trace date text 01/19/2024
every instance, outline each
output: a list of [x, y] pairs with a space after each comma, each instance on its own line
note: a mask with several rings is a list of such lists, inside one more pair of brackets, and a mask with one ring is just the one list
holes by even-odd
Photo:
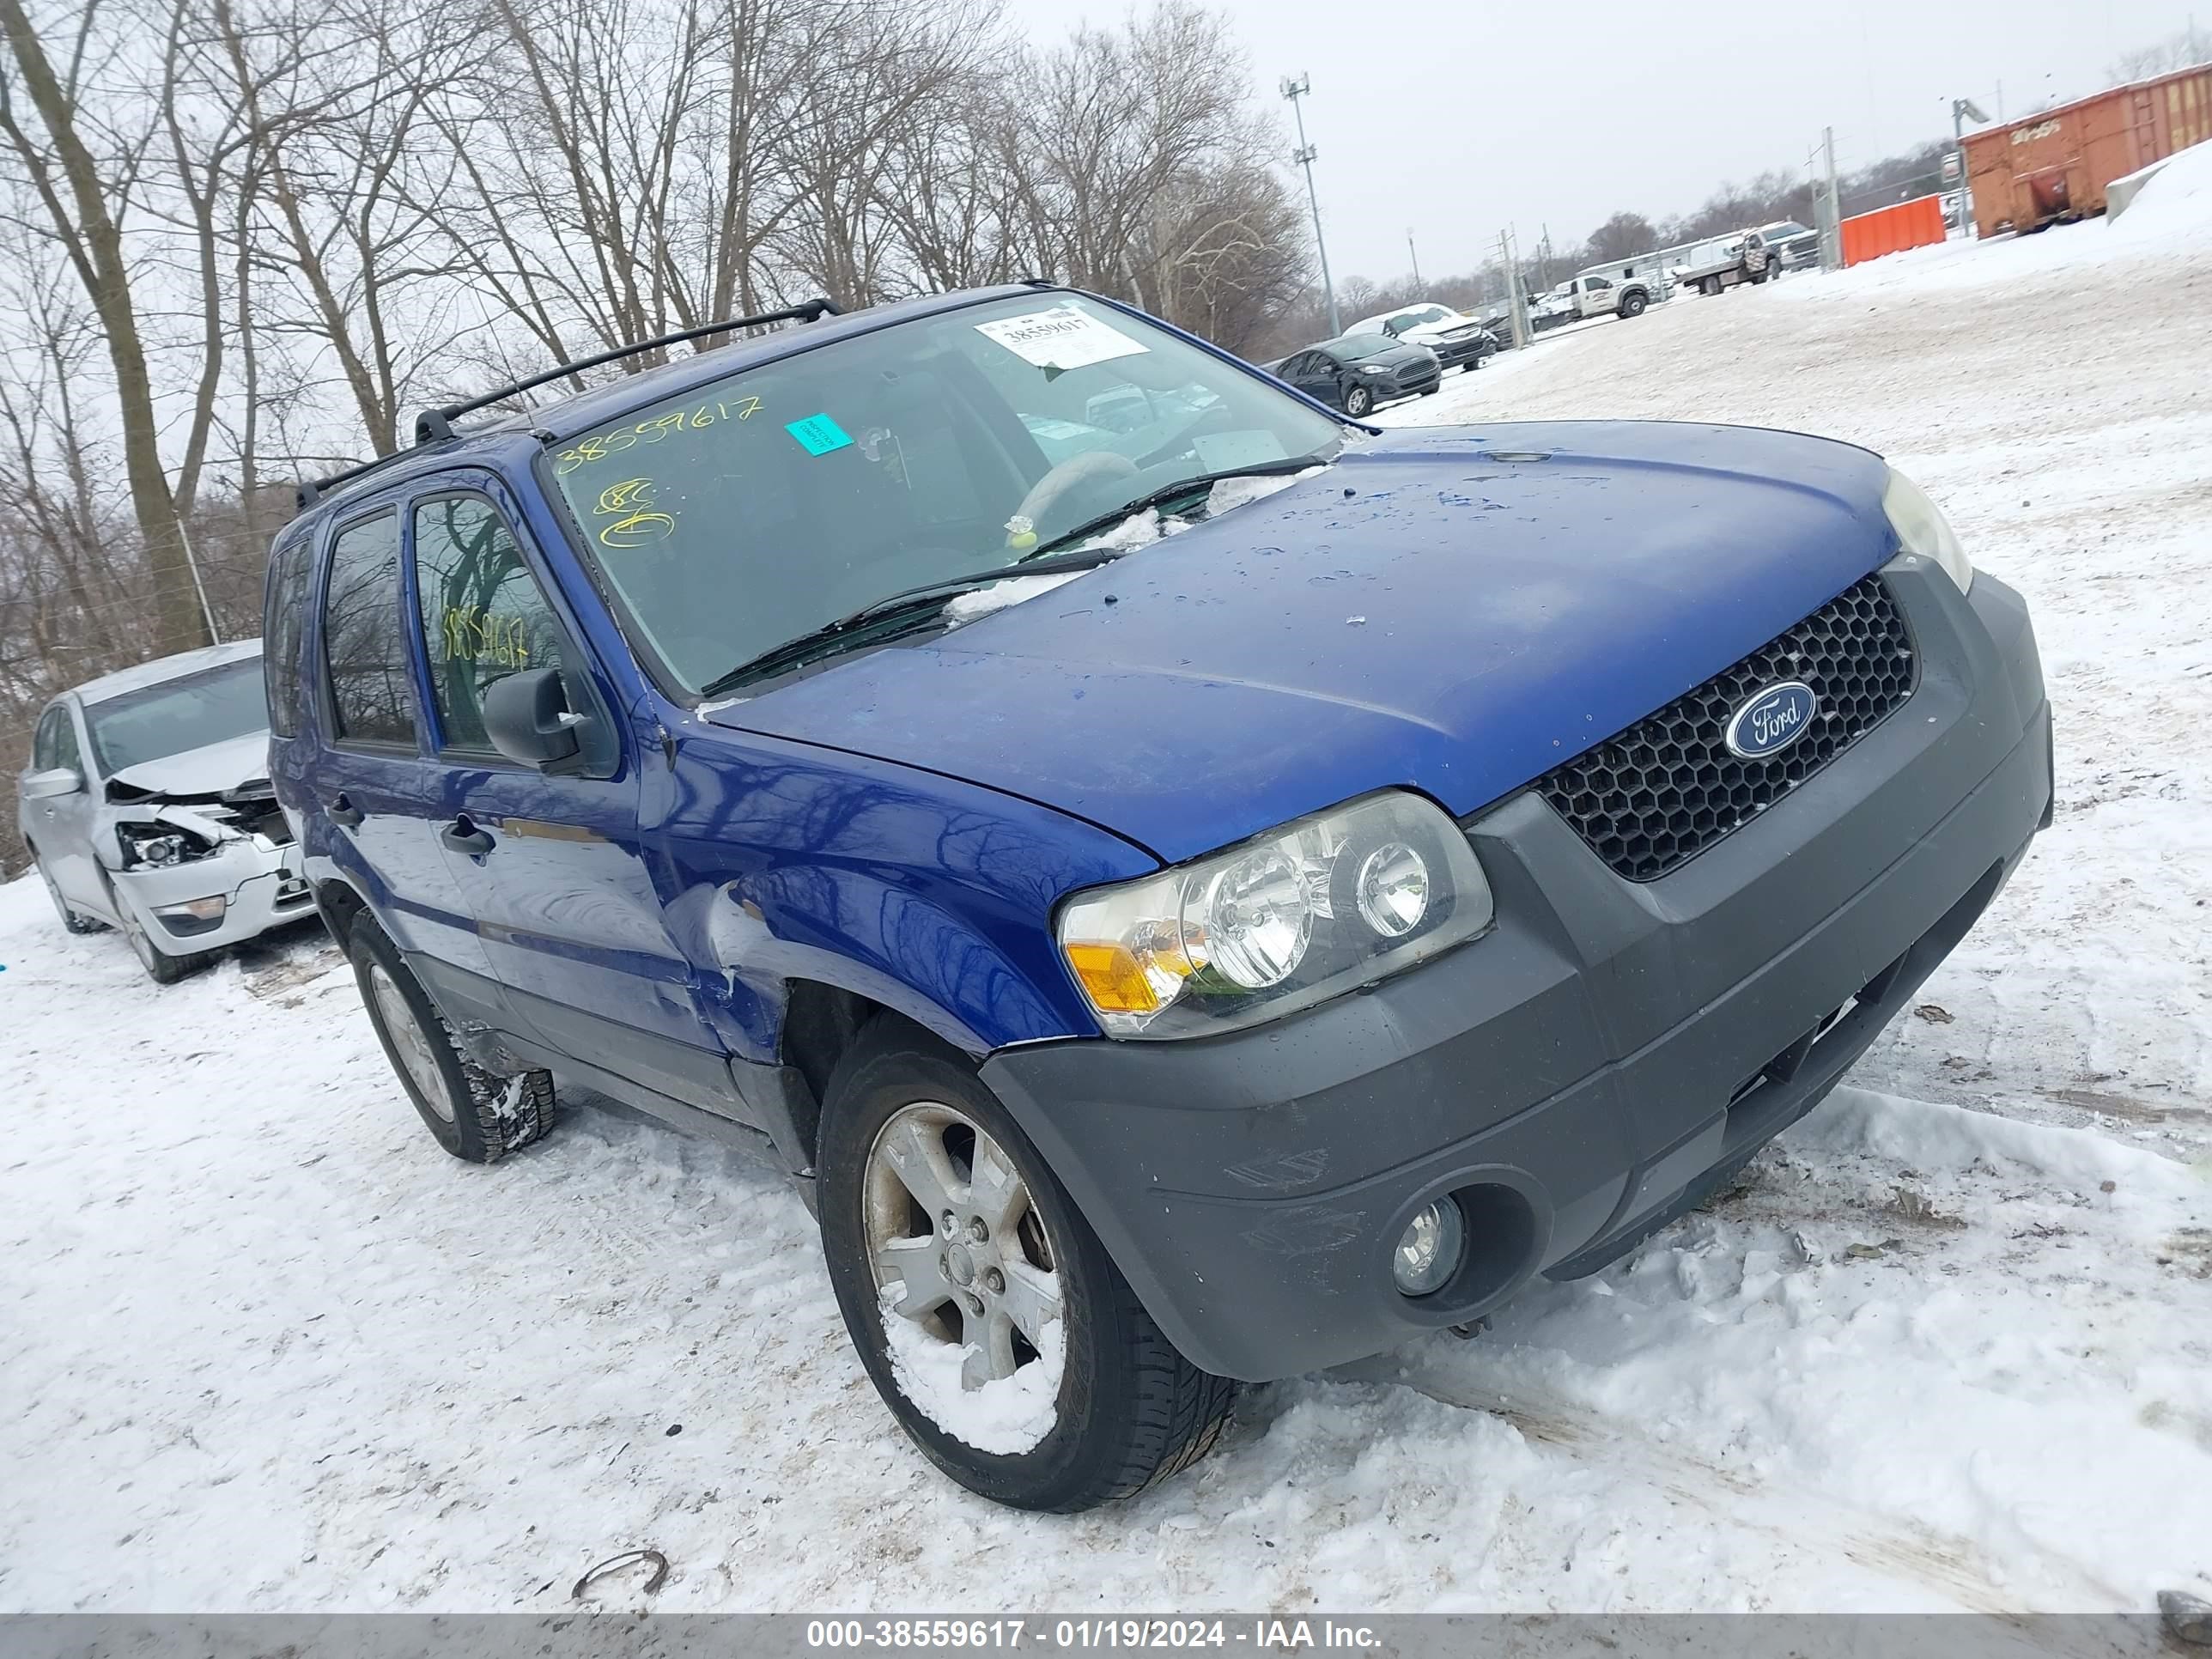
[[1370, 1627], [1326, 1620], [1109, 1618], [1000, 1618], [982, 1619], [813, 1620], [806, 1625], [806, 1645], [817, 1649], [1115, 1649], [1246, 1648], [1281, 1653], [1323, 1649], [1363, 1650], [1379, 1646], [1381, 1637]]

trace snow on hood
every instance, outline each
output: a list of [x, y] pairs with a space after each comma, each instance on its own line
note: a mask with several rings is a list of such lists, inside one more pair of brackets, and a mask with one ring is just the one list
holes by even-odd
[[[1048, 593], [1087, 572], [1066, 571], [1036, 575], [1014, 575], [986, 587], [957, 596], [945, 609], [944, 619], [953, 627]], [[1177, 517], [1163, 518], [1156, 509], [1149, 507], [1069, 550], [1112, 550], [1126, 554], [1192, 527], [1193, 520]], [[1205, 520], [1209, 520], [1235, 508], [1264, 498], [1327, 469], [1318, 465], [1293, 474], [1244, 476], [1222, 479], [1212, 484], [1206, 503]]]
[[202, 796], [216, 794], [268, 777], [269, 733], [264, 730], [126, 768], [114, 774], [109, 781], [150, 794], [173, 796]]

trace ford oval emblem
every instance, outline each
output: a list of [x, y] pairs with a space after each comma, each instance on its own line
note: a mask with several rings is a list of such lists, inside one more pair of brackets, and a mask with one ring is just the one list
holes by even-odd
[[1797, 741], [1810, 726], [1818, 708], [1818, 698], [1809, 684], [1793, 680], [1766, 686], [1737, 708], [1729, 719], [1724, 735], [1729, 750], [1740, 757], [1756, 759], [1772, 756]]

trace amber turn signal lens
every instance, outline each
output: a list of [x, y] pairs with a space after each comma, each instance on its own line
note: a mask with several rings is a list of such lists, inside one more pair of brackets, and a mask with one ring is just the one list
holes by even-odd
[[1149, 1013], [1160, 1007], [1159, 998], [1129, 948], [1116, 943], [1069, 942], [1063, 946], [1066, 957], [1093, 1004], [1103, 1012]]

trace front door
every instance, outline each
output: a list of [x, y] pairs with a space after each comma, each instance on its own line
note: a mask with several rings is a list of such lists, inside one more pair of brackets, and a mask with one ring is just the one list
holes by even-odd
[[[441, 492], [418, 496], [411, 507], [415, 627], [428, 664], [433, 714], [444, 772], [441, 838], [462, 881], [487, 888], [480, 920], [484, 948], [515, 1012], [549, 1047], [696, 1105], [726, 1107], [729, 1077], [722, 1053], [698, 1017], [688, 964], [668, 933], [639, 823], [640, 772], [634, 750], [576, 642], [580, 634], [550, 605], [495, 479], [471, 473], [441, 480]], [[501, 757], [485, 735], [482, 699], [491, 686], [514, 672], [549, 668], [560, 672], [572, 710], [587, 711], [586, 766], [574, 775], [549, 775]]]
[[69, 770], [76, 774], [80, 787], [70, 794], [46, 797], [27, 803], [26, 816], [41, 866], [68, 900], [104, 915], [109, 910], [91, 842], [94, 799], [75, 718], [67, 702], [56, 702], [45, 712], [34, 733], [32, 771]]

